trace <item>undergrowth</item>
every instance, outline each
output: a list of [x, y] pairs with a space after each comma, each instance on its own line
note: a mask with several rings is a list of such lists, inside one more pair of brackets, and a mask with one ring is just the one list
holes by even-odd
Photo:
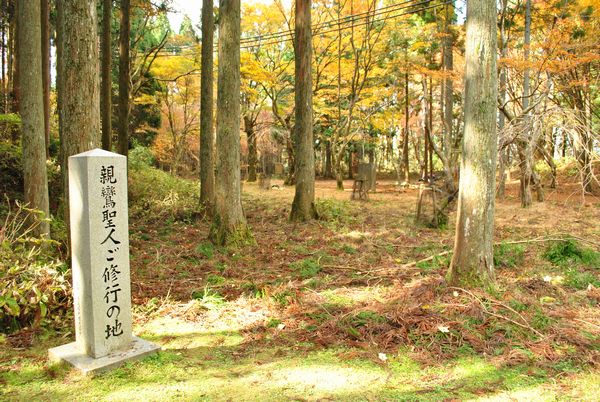
[[190, 222], [201, 213], [201, 209], [198, 196], [199, 190], [196, 182], [176, 177], [152, 166], [153, 159], [151, 154], [145, 148], [137, 147], [131, 151], [129, 162], [129, 194], [130, 214], [137, 222], [152, 221], [164, 221], [168, 222], [179, 221]]
[[13, 207], [9, 207], [0, 228], [0, 332], [11, 332], [28, 327], [37, 327], [53, 323], [59, 326], [71, 313], [71, 300], [70, 269], [59, 257], [59, 243], [51, 239], [34, 237], [33, 233], [40, 223], [40, 212], [23, 207], [18, 203]]

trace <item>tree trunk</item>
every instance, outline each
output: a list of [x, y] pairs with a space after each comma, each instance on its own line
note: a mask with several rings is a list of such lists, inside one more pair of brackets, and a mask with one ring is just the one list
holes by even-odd
[[248, 173], [247, 182], [256, 182], [257, 178], [257, 171], [256, 169], [258, 161], [257, 154], [257, 147], [256, 134], [254, 128], [254, 124], [250, 116], [244, 116], [244, 129], [246, 133], [247, 138], [248, 150]]
[[409, 93], [409, 77], [408, 73], [405, 73], [405, 122], [403, 144], [403, 156], [404, 164], [403, 162], [404, 170], [404, 182], [408, 185], [410, 178], [409, 151]]
[[128, 157], [129, 141], [130, 93], [131, 89], [130, 78], [130, 0], [121, 0], [121, 13], [119, 43], [119, 121], [118, 144], [119, 153]]
[[496, 2], [492, 0], [467, 0], [465, 92], [464, 131], [460, 178], [460, 185], [454, 249], [448, 277], [450, 283], [467, 286], [491, 286], [494, 281], [493, 245], [494, 220], [495, 176], [497, 153], [497, 141], [496, 120], [497, 114], [496, 23]]
[[112, 148], [112, 92], [112, 78], [111, 74], [112, 64], [111, 33], [112, 11], [112, 0], [103, 0], [103, 11], [101, 45], [101, 101], [100, 105], [101, 109], [102, 139], [102, 148], [110, 152]]
[[328, 179], [333, 177], [332, 160], [332, 156], [331, 143], [332, 142], [328, 141], [325, 144], [325, 164], [324, 177]]
[[[510, 168], [509, 164], [510, 160], [510, 149], [508, 146], [501, 150], [499, 172], [498, 196], [501, 198], [505, 198], [506, 181], [507, 177], [506, 170]], [[507, 56], [507, 51], [508, 45], [507, 41], [505, 16], [507, 11], [508, 0], [502, 0], [502, 16], [500, 22], [500, 47], [501, 57], [504, 58]], [[507, 81], [507, 70], [505, 66], [502, 66], [500, 70], [499, 83], [499, 99], [502, 106], [505, 104], [507, 91], [506, 89]], [[506, 119], [503, 113], [500, 113], [498, 119], [498, 126], [501, 133], [504, 128]]]
[[49, 9], [49, 0], [41, 0], [41, 52], [42, 74], [43, 101], [44, 113], [44, 133], [46, 153], [46, 158], [49, 158], [50, 132], [50, 59], [50, 32]]
[[240, 172], [240, 0], [220, 0], [219, 7], [220, 12], [219, 35], [219, 60], [227, 60], [227, 63], [218, 63], [217, 123], [217, 169], [215, 213], [210, 235], [213, 242], [220, 245], [245, 243], [252, 239], [243, 211], [241, 201]]
[[0, 64], [2, 84], [2, 113], [8, 113], [7, 101], [8, 87], [8, 79], [6, 71], [7, 61], [7, 25], [8, 19], [7, 0], [2, 0], [1, 6], [2, 6], [2, 22], [0, 27], [1, 33], [1, 57]]
[[288, 155], [288, 173], [286, 178], [284, 181], [284, 185], [294, 185], [296, 180], [295, 175], [295, 168], [296, 168], [294, 147], [292, 138], [294, 131], [293, 127], [289, 130], [291, 131], [288, 139], [286, 139], [286, 151]]
[[[526, 135], [526, 139], [517, 143], [520, 158], [521, 174], [520, 182], [521, 186], [520, 194], [522, 207], [528, 207], [532, 204], [531, 187], [534, 165], [532, 147], [531, 134], [529, 131]], [[531, 26], [531, 0], [526, 0], [525, 14], [524, 51], [524, 55], [525, 63], [529, 63]], [[522, 105], [523, 111], [529, 107], [530, 87], [530, 70], [527, 66], [524, 71], [523, 84]], [[523, 118], [529, 119], [528, 112]]]
[[210, 214], [212, 214], [215, 201], [215, 175], [214, 177], [215, 161], [214, 143], [215, 141], [213, 119], [213, 51], [214, 23], [213, 2], [210, 0], [203, 0], [202, 7], [202, 43], [201, 76], [200, 142], [200, 202], [203, 204]]
[[313, 129], [312, 80], [311, 70], [312, 48], [311, 15], [311, 0], [296, 0], [295, 17], [295, 107], [295, 147], [296, 179], [295, 194], [291, 210], [290, 221], [307, 221], [317, 217], [314, 201], [315, 195], [315, 179]]
[[99, 144], [100, 124], [99, 101], [98, 47], [96, 6], [92, 7], [86, 1], [58, 0], [58, 24], [58, 55], [63, 58], [59, 63], [59, 121], [61, 125], [61, 149], [63, 176], [63, 188], [65, 221], [68, 225], [69, 208], [68, 189], [68, 157], [83, 152], [96, 148]]
[[[20, 48], [18, 30], [18, 22], [16, 17], [19, 11], [20, 1], [15, 0], [13, 4], [13, 17], [11, 20], [11, 31], [13, 34], [13, 38], [11, 50], [12, 50], [12, 80], [11, 103], [11, 111], [17, 113], [19, 110], [20, 88], [19, 69], [19, 64], [20, 60], [19, 53]], [[13, 141], [18, 141], [18, 130], [13, 130]]]
[[[19, 69], [21, 96], [19, 107], [22, 120], [22, 149], [24, 176], [24, 199], [28, 207], [43, 212], [42, 218], [49, 218], [49, 207], [46, 160], [42, 69], [41, 28], [41, 18], [40, 1], [23, 1], [18, 8], [18, 36], [20, 64]], [[49, 222], [42, 219], [35, 231], [35, 235], [49, 235]]]
[[[444, 156], [449, 161], [453, 161], [453, 116], [453, 81], [452, 77], [453, 69], [453, 47], [454, 37], [451, 29], [451, 25], [454, 18], [454, 4], [450, 3], [445, 5], [445, 12], [443, 50], [443, 68], [445, 73], [443, 81], [443, 111], [444, 115], [443, 124], [443, 138]], [[449, 163], [448, 169], [452, 170], [453, 166]]]

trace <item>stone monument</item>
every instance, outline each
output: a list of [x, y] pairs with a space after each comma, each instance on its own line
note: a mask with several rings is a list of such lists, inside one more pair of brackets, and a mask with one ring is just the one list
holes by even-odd
[[132, 336], [127, 189], [127, 157], [99, 149], [90, 151], [69, 157], [69, 191], [74, 309], [76, 341], [49, 350], [50, 360], [68, 362], [86, 374], [93, 374], [114, 368], [124, 363], [158, 351], [161, 347]]

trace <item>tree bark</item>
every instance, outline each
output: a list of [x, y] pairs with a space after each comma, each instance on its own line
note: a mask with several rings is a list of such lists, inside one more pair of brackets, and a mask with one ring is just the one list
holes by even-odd
[[255, 182], [257, 179], [257, 171], [256, 169], [258, 161], [257, 154], [257, 148], [256, 133], [254, 128], [254, 124], [253, 120], [250, 116], [246, 115], [244, 118], [244, 130], [246, 134], [247, 138], [248, 152], [248, 173], [247, 182]]
[[252, 239], [243, 211], [241, 201], [240, 170], [240, 32], [240, 0], [220, 0], [219, 7], [220, 12], [219, 35], [219, 60], [227, 60], [218, 64], [217, 119], [217, 169], [215, 213], [211, 230], [210, 237], [213, 242], [220, 245], [246, 243]]
[[[11, 20], [11, 31], [13, 35], [12, 46], [11, 45], [13, 63], [11, 68], [12, 74], [11, 107], [11, 111], [16, 113], [19, 109], [20, 90], [19, 67], [20, 58], [19, 53], [20, 48], [18, 30], [18, 23], [17, 18], [20, 2], [15, 0], [13, 3], [13, 16]], [[18, 130], [13, 130], [13, 141], [18, 140]]]
[[460, 175], [460, 185], [454, 249], [448, 277], [450, 283], [466, 286], [491, 286], [494, 281], [493, 244], [494, 220], [495, 176], [497, 153], [497, 137], [496, 120], [497, 114], [496, 23], [496, 2], [492, 0], [467, 0], [466, 46], [464, 134]]
[[46, 153], [46, 158], [50, 157], [49, 153], [50, 137], [50, 79], [50, 41], [49, 0], [41, 0], [41, 51], [42, 73], [43, 100], [44, 114], [44, 133]]
[[7, 105], [8, 83], [8, 79], [6, 71], [7, 61], [7, 47], [8, 43], [7, 38], [8, 12], [7, 0], [2, 0], [1, 4], [2, 8], [2, 19], [0, 28], [1, 32], [0, 45], [1, 43], [1, 57], [0, 64], [2, 84], [2, 113], [7, 113], [8, 109]]
[[112, 64], [111, 33], [112, 11], [112, 0], [103, 0], [102, 34], [101, 39], [101, 101], [100, 105], [101, 109], [102, 137], [102, 147], [104, 150], [111, 151], [112, 147], [112, 78], [111, 74]]
[[328, 179], [333, 178], [332, 159], [332, 154], [331, 143], [330, 141], [326, 141], [325, 146], [325, 161], [324, 178]]
[[128, 157], [129, 141], [130, 93], [131, 89], [130, 78], [130, 8], [130, 0], [121, 0], [121, 13], [119, 43], [119, 121], [118, 144], [119, 153]]
[[58, 0], [58, 46], [57, 53], [60, 58], [58, 63], [59, 103], [59, 120], [61, 136], [61, 152], [63, 176], [63, 188], [65, 221], [68, 225], [69, 210], [68, 185], [68, 157], [83, 152], [96, 148], [99, 144], [100, 137], [99, 80], [97, 21], [96, 6], [87, 1], [63, 0]]
[[[46, 161], [42, 67], [41, 30], [41, 16], [40, 1], [23, 1], [18, 8], [18, 36], [20, 64], [19, 69], [21, 96], [19, 107], [22, 120], [22, 148], [24, 176], [24, 198], [28, 207], [42, 212], [40, 223], [35, 230], [35, 235], [50, 235], [49, 222], [44, 219], [49, 217], [49, 206]], [[34, 217], [32, 223], [38, 220]]]
[[404, 76], [405, 80], [405, 120], [403, 142], [403, 149], [404, 183], [408, 184], [410, 180], [409, 150], [409, 111], [409, 105], [410, 107], [409, 98], [409, 76], [407, 71]]
[[215, 141], [213, 119], [213, 53], [214, 21], [213, 4], [212, 0], [203, 0], [202, 7], [202, 47], [201, 70], [201, 96], [200, 123], [200, 201], [205, 207], [210, 214], [212, 214], [215, 201], [215, 183], [214, 168], [215, 160], [214, 143]]
[[311, 0], [296, 0], [295, 17], [295, 107], [295, 147], [296, 179], [295, 194], [291, 210], [290, 221], [307, 221], [317, 217], [314, 201], [315, 195], [315, 177], [313, 131], [312, 78], [311, 72], [312, 46], [311, 17]]
[[[533, 172], [533, 162], [532, 142], [530, 138], [531, 133], [527, 133], [527, 139], [517, 143], [519, 150], [521, 172], [520, 183], [520, 194], [522, 207], [529, 207], [532, 202], [531, 187]], [[526, 0], [525, 14], [524, 51], [524, 57], [525, 63], [529, 63], [531, 28], [531, 0]], [[530, 88], [530, 70], [527, 66], [524, 72], [523, 83], [522, 106], [523, 110], [527, 110], [529, 106]], [[529, 119], [528, 112], [523, 118]]]
[[[506, 182], [507, 176], [506, 171], [510, 168], [509, 164], [510, 160], [510, 148], [507, 147], [501, 151], [500, 159], [499, 174], [498, 196], [501, 198], [505, 197]], [[506, 58], [508, 47], [506, 29], [506, 22], [505, 22], [508, 3], [508, 0], [502, 0], [502, 15], [500, 21], [500, 47], [501, 57]], [[499, 97], [501, 105], [505, 104], [507, 92], [506, 88], [507, 82], [507, 70], [505, 66], [502, 66], [500, 70], [499, 83]], [[498, 119], [498, 126], [501, 133], [505, 126], [506, 119], [503, 113], [500, 113]]]

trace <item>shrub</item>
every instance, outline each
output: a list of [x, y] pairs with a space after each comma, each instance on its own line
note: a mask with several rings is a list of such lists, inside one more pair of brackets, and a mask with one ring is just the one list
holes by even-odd
[[316, 204], [316, 208], [318, 215], [322, 220], [332, 222], [346, 223], [350, 223], [353, 219], [348, 213], [350, 206], [348, 201], [341, 201], [333, 199], [317, 199]]
[[162, 221], [175, 220], [190, 222], [195, 215], [200, 214], [198, 183], [172, 176], [166, 172], [150, 166], [150, 157], [146, 151], [138, 150], [134, 155], [129, 172], [129, 197], [131, 214], [139, 221]]
[[2, 224], [0, 232], [0, 332], [9, 332], [28, 326], [38, 326], [51, 321], [59, 323], [71, 309], [70, 271], [66, 265], [51, 254], [58, 244], [54, 240], [33, 238], [31, 233], [39, 223], [28, 224], [32, 215], [37, 212], [22, 207], [17, 204], [17, 208], [9, 209], [8, 213]]
[[496, 267], [513, 268], [517, 267], [524, 262], [524, 258], [525, 248], [521, 245], [504, 244], [504, 243], [499, 245], [494, 248], [494, 264]]
[[597, 267], [600, 262], [600, 253], [595, 252], [592, 250], [580, 247], [576, 241], [572, 239], [568, 239], [552, 243], [546, 250], [543, 255], [545, 259], [557, 265], [567, 263], [579, 263], [593, 267]]

